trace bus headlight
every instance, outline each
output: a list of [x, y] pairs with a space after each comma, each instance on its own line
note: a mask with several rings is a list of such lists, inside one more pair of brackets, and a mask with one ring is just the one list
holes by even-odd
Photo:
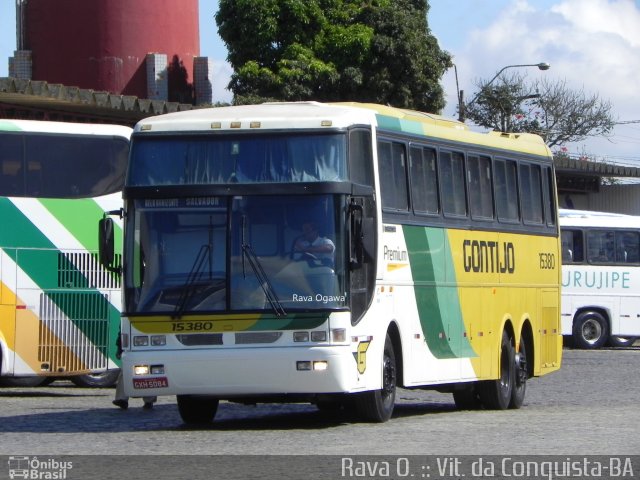
[[135, 365], [133, 369], [134, 373], [134, 375], [139, 376], [143, 376], [148, 375], [150, 370], [148, 365]]
[[308, 342], [309, 340], [309, 332], [303, 331], [299, 331], [297, 332], [293, 332], [293, 338], [294, 342]]
[[134, 336], [133, 339], [133, 345], [134, 347], [147, 346], [149, 345], [149, 337], [147, 336]]
[[166, 345], [166, 336], [164, 335], [155, 335], [151, 336], [151, 345], [154, 346], [162, 346]]
[[327, 332], [325, 331], [311, 331], [311, 341], [314, 342], [325, 342], [327, 338]]
[[337, 328], [331, 330], [332, 341], [335, 342], [339, 343], [347, 341], [346, 340], [346, 329], [342, 328]]
[[326, 361], [314, 361], [313, 364], [313, 370], [316, 371], [322, 371], [327, 370], [328, 366], [328, 362]]
[[310, 361], [297, 361], [296, 363], [296, 367], [298, 371], [310, 371], [312, 368], [312, 362]]

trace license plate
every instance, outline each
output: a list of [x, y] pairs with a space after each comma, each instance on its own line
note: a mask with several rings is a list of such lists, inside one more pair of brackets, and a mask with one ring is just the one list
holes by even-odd
[[168, 379], [165, 377], [159, 377], [157, 378], [133, 379], [133, 385], [135, 389], [140, 389], [161, 388], [168, 387]]

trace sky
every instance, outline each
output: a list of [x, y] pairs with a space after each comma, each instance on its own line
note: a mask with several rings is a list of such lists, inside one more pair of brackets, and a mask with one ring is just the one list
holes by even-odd
[[[613, 117], [618, 122], [640, 121], [640, 100], [637, 77], [640, 73], [640, 0], [429, 0], [428, 26], [438, 40], [440, 47], [452, 54], [458, 75], [458, 83], [468, 100], [474, 92], [476, 82], [481, 79], [488, 80], [505, 66], [546, 62], [552, 66], [548, 71], [540, 71], [534, 67], [519, 67], [517, 73], [524, 74], [529, 82], [543, 77], [552, 82], [566, 82], [567, 88], [577, 91], [583, 90], [588, 95], [597, 94], [601, 99], [611, 102]], [[599, 137], [567, 146], [569, 153], [593, 155], [598, 159], [640, 167], [640, 123], [618, 124], [608, 138]], [[226, 62], [226, 48], [217, 33], [214, 17], [219, 0], [199, 0], [201, 54], [214, 60], [214, 101], [229, 101], [232, 95], [225, 88], [232, 70]], [[15, 48], [15, 0], [0, 0], [0, 77], [8, 76], [8, 58]], [[450, 69], [442, 78], [447, 104], [443, 115], [456, 117], [457, 93], [454, 69]]]

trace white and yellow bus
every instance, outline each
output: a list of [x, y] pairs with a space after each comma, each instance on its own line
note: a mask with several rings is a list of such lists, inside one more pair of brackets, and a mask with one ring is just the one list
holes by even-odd
[[[221, 399], [236, 401], [307, 401], [329, 409], [352, 403], [362, 419], [386, 422], [393, 412], [396, 388], [430, 388], [452, 393], [459, 407], [517, 408], [522, 405], [528, 378], [556, 371], [561, 364], [559, 237], [552, 156], [540, 138], [531, 135], [481, 134], [469, 131], [463, 124], [427, 114], [368, 104], [322, 104], [310, 102], [228, 107], [165, 115], [141, 121], [134, 129], [124, 197], [124, 296], [122, 330], [124, 383], [129, 396], [177, 395], [178, 408], [185, 423], [211, 422]], [[102, 246], [109, 246], [109, 218], [101, 224]], [[101, 257], [109, 265], [110, 254]]]
[[[34, 385], [62, 375], [83, 386], [101, 386], [111, 384], [117, 375], [116, 340], [118, 332], [121, 302], [120, 277], [101, 268], [97, 256], [98, 239], [94, 227], [106, 210], [120, 209], [122, 205], [121, 192], [126, 171], [131, 129], [127, 127], [24, 120], [0, 120], [0, 374], [5, 384]], [[115, 225], [118, 243], [121, 249], [121, 226]]]
[[562, 305], [561, 309], [562, 331], [578, 348], [593, 349], [607, 345], [616, 347], [631, 346], [640, 335], [640, 217], [601, 212], [570, 210], [560, 210], [562, 254]]

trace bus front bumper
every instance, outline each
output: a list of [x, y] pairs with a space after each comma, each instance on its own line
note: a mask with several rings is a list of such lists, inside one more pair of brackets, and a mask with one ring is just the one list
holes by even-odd
[[220, 398], [261, 395], [345, 393], [365, 390], [364, 376], [359, 374], [355, 358], [349, 346], [340, 346], [303, 348], [299, 347], [279, 348], [162, 351], [125, 352], [122, 359], [123, 379], [126, 394], [131, 397], [192, 394], [216, 396]]

